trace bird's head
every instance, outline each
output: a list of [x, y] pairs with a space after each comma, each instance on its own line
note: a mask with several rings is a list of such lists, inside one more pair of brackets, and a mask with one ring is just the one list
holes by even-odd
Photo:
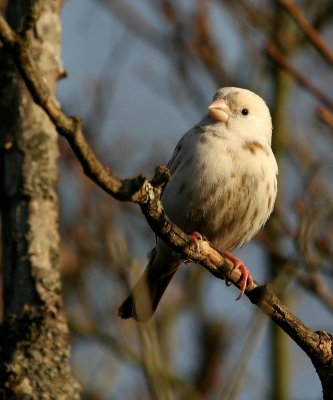
[[270, 113], [266, 104], [262, 98], [249, 90], [235, 87], [227, 87], [218, 90], [208, 108], [210, 117], [215, 123], [223, 124], [230, 133], [241, 137], [245, 139], [256, 140], [265, 140], [271, 145], [272, 123]]

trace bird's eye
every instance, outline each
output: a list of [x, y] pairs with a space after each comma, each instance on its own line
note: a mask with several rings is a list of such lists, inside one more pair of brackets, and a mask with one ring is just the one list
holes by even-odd
[[248, 115], [249, 114], [249, 110], [247, 108], [243, 108], [245, 109], [242, 109], [241, 113], [244, 115]]

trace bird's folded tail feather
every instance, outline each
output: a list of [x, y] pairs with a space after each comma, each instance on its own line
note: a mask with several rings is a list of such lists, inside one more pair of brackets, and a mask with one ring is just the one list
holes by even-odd
[[132, 290], [130, 294], [120, 306], [118, 312], [119, 316], [124, 319], [133, 318], [140, 322], [148, 321], [153, 315], [170, 281], [181, 263], [178, 257], [163, 257], [163, 259], [157, 255], [156, 248], [150, 253], [150, 259], [145, 270]]

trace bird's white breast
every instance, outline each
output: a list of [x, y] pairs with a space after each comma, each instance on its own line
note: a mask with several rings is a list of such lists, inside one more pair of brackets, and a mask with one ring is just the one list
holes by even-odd
[[221, 251], [226, 251], [242, 245], [253, 237], [271, 214], [276, 196], [276, 183], [277, 165], [273, 154], [269, 145], [237, 137], [217, 136], [214, 131], [202, 132], [193, 129], [183, 138], [182, 146], [175, 158], [175, 166], [172, 178], [165, 189], [162, 199], [168, 216], [184, 230], [188, 233], [197, 231], [204, 235]]

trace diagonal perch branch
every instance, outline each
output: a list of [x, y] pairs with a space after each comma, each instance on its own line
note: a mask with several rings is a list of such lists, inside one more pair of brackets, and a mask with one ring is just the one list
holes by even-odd
[[[153, 231], [171, 247], [182, 254], [184, 258], [194, 262], [200, 264], [219, 279], [227, 279], [237, 287], [240, 276], [240, 271], [236, 269], [232, 270], [232, 264], [227, 260], [207, 242], [202, 242], [201, 251], [198, 251], [182, 230], [172, 223], [165, 213], [160, 198], [163, 187], [169, 178], [169, 172], [166, 167], [161, 166], [156, 169], [154, 178], [150, 181], [140, 175], [134, 178], [121, 180], [99, 161], [84, 137], [79, 119], [67, 116], [62, 111], [44, 83], [30, 55], [26, 39], [18, 36], [0, 15], [0, 38], [7, 51], [12, 55], [35, 102], [41, 106], [55, 125], [59, 133], [67, 139], [87, 175], [101, 188], [118, 200], [135, 202], [140, 206], [142, 211]], [[332, 393], [330, 378], [333, 374], [332, 359], [332, 337], [324, 332], [315, 333], [308, 328], [295, 316], [291, 313], [275, 295], [270, 285], [260, 286], [256, 283], [246, 290], [247, 295], [253, 304], [257, 305], [301, 347], [312, 360], [323, 383], [324, 393]]]
[[[138, 204], [154, 232], [165, 241], [169, 246], [183, 254], [185, 258], [202, 265], [212, 273], [222, 279], [232, 268], [232, 264], [220, 255], [219, 261], [215, 265], [209, 261], [209, 254], [204, 255], [199, 253], [193, 248], [192, 243], [184, 232], [169, 220], [165, 214], [160, 198], [163, 187], [171, 175], [166, 167], [161, 166], [156, 169], [155, 176], [150, 182], [141, 175], [131, 179], [121, 179], [116, 176], [100, 162], [87, 142], [82, 131], [82, 125], [79, 118], [67, 116], [61, 109], [42, 79], [30, 55], [26, 40], [14, 32], [7, 23], [4, 18], [0, 16], [0, 38], [6, 48], [13, 57], [32, 96], [37, 104], [41, 106], [55, 125], [59, 133], [66, 138], [82, 166], [86, 175], [95, 182], [98, 186], [118, 200], [134, 202]], [[241, 273], [236, 269], [227, 279], [232, 283], [237, 286]], [[222, 272], [218, 265], [224, 263], [225, 268]]]

